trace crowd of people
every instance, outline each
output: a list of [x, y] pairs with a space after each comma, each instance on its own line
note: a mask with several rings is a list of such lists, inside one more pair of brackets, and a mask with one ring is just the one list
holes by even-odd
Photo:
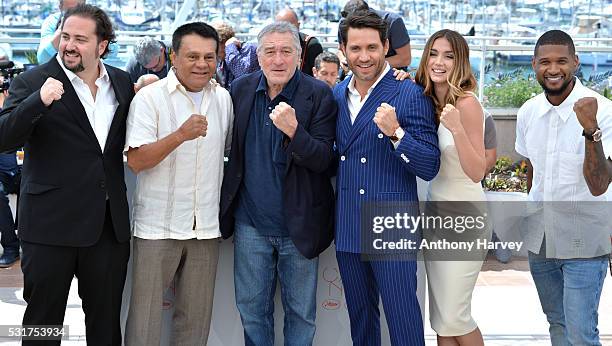
[[[229, 23], [185, 23], [173, 32], [171, 45], [148, 37], [139, 41], [125, 71], [102, 63], [115, 40], [112, 22], [101, 8], [76, 1], [62, 0], [60, 14], [46, 21], [39, 57], [49, 55], [47, 61], [13, 79], [0, 115], [0, 153], [0, 195], [3, 256], [0, 265], [9, 267], [21, 256], [26, 306], [23, 327], [62, 326], [71, 280], [78, 277], [88, 345], [158, 345], [161, 337], [163, 293], [174, 280], [176, 300], [171, 343], [179, 345], [205, 345], [209, 336], [220, 240], [233, 237], [235, 295], [247, 345], [274, 345], [274, 295], [278, 280], [284, 313], [284, 340], [287, 345], [312, 345], [315, 334], [318, 257], [333, 241], [349, 314], [351, 337], [354, 345], [381, 345], [379, 300], [384, 308], [392, 345], [424, 345], [423, 313], [417, 299], [417, 259], [373, 247], [363, 213], [374, 203], [418, 203], [417, 178], [430, 182], [426, 197], [438, 214], [452, 213], [444, 203], [468, 205], [468, 216], [486, 215], [486, 199], [480, 182], [495, 162], [495, 129], [474, 92], [477, 84], [469, 62], [469, 46], [461, 34], [445, 28], [428, 37], [414, 80], [401, 68], [411, 65], [410, 41], [401, 18], [388, 12], [371, 10], [363, 0], [348, 1], [338, 32], [340, 55], [324, 51], [316, 38], [300, 33], [297, 14], [287, 7], [259, 32], [256, 43], [240, 42]], [[582, 85], [575, 75], [579, 61], [571, 36], [553, 29], [537, 39], [531, 66], [544, 92], [527, 101], [517, 115], [516, 151], [528, 160], [528, 201], [603, 202], [612, 176], [612, 102]], [[531, 272], [548, 322], [552, 345], [598, 345], [598, 306], [611, 247], [605, 211], [589, 209], [562, 223], [544, 208], [530, 214], [526, 238]], [[439, 345], [484, 345], [483, 336], [471, 313], [472, 294], [487, 251], [468, 258], [439, 258], [435, 250], [423, 249], [429, 291], [429, 317]], [[125, 335], [121, 333], [119, 314], [129, 258], [133, 264], [131, 297]], [[123, 167], [124, 155], [137, 180], [129, 216]], [[21, 176], [18, 228], [5, 198]], [[22, 171], [15, 162], [15, 150], [23, 147], [26, 153]], [[478, 232], [483, 239], [491, 239], [492, 227], [486, 221]], [[447, 239], [436, 229], [422, 238], [430, 241]], [[407, 206], [409, 216], [418, 217], [424, 211]], [[468, 236], [457, 229], [449, 239]], [[421, 234], [412, 231], [411, 241], [421, 241]], [[24, 346], [40, 342], [23, 338]]]

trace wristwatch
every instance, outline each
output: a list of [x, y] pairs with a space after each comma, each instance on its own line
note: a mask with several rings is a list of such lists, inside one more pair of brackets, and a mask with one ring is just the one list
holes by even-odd
[[389, 136], [390, 140], [394, 142], [396, 142], [402, 139], [405, 134], [405, 133], [401, 126], [397, 128], [393, 134], [394, 135]]
[[584, 131], [583, 129], [582, 136], [584, 136], [584, 137], [592, 142], [597, 142], [601, 141], [602, 136], [602, 132], [600, 128], [595, 128], [595, 130], [593, 133], [593, 129], [589, 129], [588, 134], [585, 129]]

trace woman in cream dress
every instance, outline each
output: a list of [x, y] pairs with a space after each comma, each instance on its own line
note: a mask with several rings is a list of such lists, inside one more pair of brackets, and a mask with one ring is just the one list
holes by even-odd
[[[425, 88], [425, 94], [433, 99], [439, 124], [438, 135], [441, 158], [440, 172], [429, 185], [428, 201], [456, 201], [452, 203], [436, 203], [438, 207], [428, 208], [444, 215], [486, 215], [486, 199], [480, 183], [485, 173], [484, 126], [484, 115], [482, 107], [473, 92], [476, 84], [469, 61], [469, 48], [464, 38], [456, 32], [449, 30], [441, 30], [432, 35], [426, 44], [416, 76], [416, 82]], [[474, 346], [483, 345], [482, 335], [471, 315], [471, 297], [486, 251], [458, 252], [453, 253], [424, 250], [425, 264], [428, 278], [430, 319], [431, 325], [438, 335], [438, 345], [465, 345]], [[462, 233], [457, 229], [440, 231], [428, 234], [424, 229], [424, 239], [437, 240], [443, 238], [452, 241], [490, 239], [490, 227], [486, 225], [478, 230], [478, 238], [470, 228]]]

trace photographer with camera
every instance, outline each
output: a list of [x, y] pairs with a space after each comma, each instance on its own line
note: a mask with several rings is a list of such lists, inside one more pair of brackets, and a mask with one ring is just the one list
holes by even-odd
[[[19, 258], [20, 243], [16, 235], [16, 224], [11, 211], [9, 203], [8, 194], [13, 193], [18, 193], [19, 189], [20, 175], [20, 168], [17, 163], [15, 151], [10, 153], [0, 153], [0, 244], [4, 250], [0, 258], [0, 268], [6, 268], [12, 266]], [[8, 87], [4, 89], [5, 83], [4, 76], [0, 74], [0, 105], [0, 110], [2, 109], [5, 99], [8, 95]], [[0, 64], [3, 63], [0, 56]]]
[[0, 56], [0, 76], [3, 80], [0, 80], [0, 94], [2, 95], [0, 99], [0, 109], [3, 107], [1, 106], [8, 95], [8, 91], [12, 80], [15, 76], [24, 71], [24, 68], [15, 68], [13, 62], [7, 60], [5, 56]]

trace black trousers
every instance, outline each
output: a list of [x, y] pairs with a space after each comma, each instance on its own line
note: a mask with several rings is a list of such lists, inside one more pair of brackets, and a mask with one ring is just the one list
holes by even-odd
[[[123, 292], [130, 250], [129, 242], [118, 243], [114, 234], [108, 201], [103, 232], [95, 245], [88, 247], [75, 247], [53, 246], [26, 242], [22, 242], [22, 269], [24, 276], [24, 299], [28, 304], [23, 319], [23, 326], [38, 325], [62, 325], [71, 283], [74, 276], [78, 278], [78, 290], [85, 316], [87, 345], [121, 345], [120, 314]], [[59, 345], [60, 341], [23, 340], [22, 345]]]
[[19, 193], [20, 171], [18, 170], [13, 172], [4, 171], [0, 171], [0, 244], [3, 248], [5, 253], [18, 254], [20, 243], [15, 231], [16, 229], [17, 219], [13, 220], [13, 218], [9, 203], [8, 194], [12, 193], [16, 193], [19, 198]]

